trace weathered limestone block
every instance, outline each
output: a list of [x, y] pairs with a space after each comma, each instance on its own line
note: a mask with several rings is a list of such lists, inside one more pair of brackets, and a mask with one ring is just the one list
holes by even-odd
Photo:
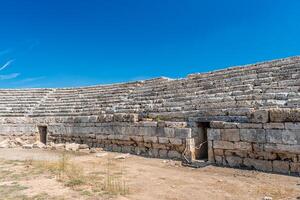
[[263, 125], [264, 124], [258, 123], [239, 123], [237, 126], [238, 128], [243, 129], [262, 129]]
[[149, 149], [148, 153], [149, 157], [154, 157], [155, 158], [159, 157], [159, 150], [157, 149]]
[[218, 165], [223, 165], [224, 164], [223, 161], [223, 157], [221, 156], [215, 156], [215, 163]]
[[183, 140], [179, 138], [169, 138], [170, 143], [174, 145], [182, 145], [183, 144]]
[[152, 121], [141, 121], [137, 123], [138, 126], [145, 127], [157, 127], [158, 122]]
[[175, 137], [178, 138], [182, 138], [182, 139], [186, 138], [190, 138], [192, 137], [191, 128], [175, 128]]
[[280, 159], [281, 160], [294, 162], [298, 162], [297, 154], [285, 153], [277, 153], [277, 154]]
[[249, 157], [248, 156], [248, 152], [243, 150], [224, 150], [224, 155], [227, 156], [237, 156], [243, 158]]
[[285, 128], [284, 123], [267, 123], [263, 125], [264, 129], [284, 129]]
[[235, 156], [226, 156], [226, 161], [230, 167], [241, 167], [243, 163], [243, 159], [239, 157]]
[[267, 129], [266, 132], [266, 141], [269, 143], [279, 143], [279, 144], [283, 143], [283, 137], [285, 130], [269, 129]]
[[181, 159], [182, 157], [182, 155], [178, 152], [173, 150], [169, 150], [171, 151], [168, 151], [167, 156], [168, 154], [168, 158], [173, 159]]
[[210, 127], [216, 129], [228, 129], [226, 128], [232, 129], [237, 128], [238, 123], [234, 123], [221, 121], [213, 121], [211, 122], [210, 123]]
[[144, 141], [142, 136], [130, 136], [130, 139], [136, 142], [143, 142]]
[[296, 123], [285, 123], [285, 129], [292, 130], [299, 130], [300, 132], [300, 123], [298, 122]]
[[113, 120], [113, 115], [111, 114], [102, 114], [98, 116], [98, 122], [106, 122], [107, 123], [108, 122], [112, 122]]
[[264, 143], [266, 142], [265, 131], [264, 129], [240, 129], [240, 133], [241, 141], [252, 142], [260, 143]]
[[125, 145], [121, 146], [121, 151], [125, 153], [134, 153], [135, 151], [134, 152], [134, 147], [132, 146], [123, 146]]
[[276, 153], [272, 153], [263, 151], [257, 151], [259, 152], [255, 152], [251, 153], [253, 152], [248, 153], [248, 155], [250, 158], [264, 160], [273, 160], [277, 159], [277, 155]]
[[135, 154], [140, 155], [147, 155], [147, 151], [145, 147], [143, 147], [137, 146], [139, 147], [135, 147]]
[[158, 142], [161, 144], [169, 144], [170, 143], [169, 138], [165, 137], [158, 137]]
[[274, 160], [273, 163], [273, 170], [274, 172], [283, 173], [289, 173], [290, 169], [289, 171], [289, 162], [287, 161], [282, 161]]
[[300, 109], [298, 108], [293, 109], [287, 108], [282, 108], [278, 109], [279, 108], [275, 109], [270, 109], [270, 118], [271, 122], [295, 122], [300, 121]]
[[219, 129], [213, 129], [209, 128], [208, 130], [207, 128], [207, 136], [208, 140], [221, 140], [221, 130]]
[[245, 158], [243, 162], [244, 165], [248, 167], [252, 167], [258, 170], [265, 171], [269, 172], [272, 171], [272, 161], [260, 160], [248, 158]]
[[136, 114], [120, 113], [115, 113], [113, 116], [113, 120], [116, 122], [137, 122], [138, 120], [138, 115]]
[[162, 144], [154, 143], [152, 144], [152, 148], [157, 149], [162, 149], [166, 150], [169, 149], [169, 146], [165, 145], [167, 144]]
[[186, 128], [187, 126], [187, 122], [177, 122], [165, 121], [165, 127], [178, 128]]
[[248, 151], [252, 151], [252, 144], [248, 142], [234, 142], [234, 149]]
[[77, 123], [88, 123], [89, 121], [89, 117], [87, 116], [78, 116], [74, 118], [74, 122]]
[[282, 139], [283, 143], [286, 144], [300, 144], [300, 136], [299, 132], [300, 134], [299, 130], [286, 130], [283, 132]]
[[159, 152], [159, 157], [162, 158], [168, 158], [168, 150], [160, 149]]
[[291, 162], [290, 165], [290, 170], [292, 173], [296, 173], [300, 174], [300, 162], [295, 163], [297, 162]]
[[267, 123], [269, 120], [269, 111], [267, 110], [256, 110], [254, 111], [249, 114], [249, 118], [251, 122], [256, 123]]
[[225, 141], [214, 141], [213, 144], [213, 148], [220, 149], [234, 149], [234, 144], [233, 142]]
[[162, 132], [161, 136], [172, 138], [175, 137], [175, 129], [173, 128], [163, 128], [163, 134]]
[[144, 142], [153, 143], [157, 143], [158, 142], [158, 138], [155, 136], [143, 136], [144, 140]]
[[229, 141], [240, 141], [240, 136], [239, 129], [221, 129], [221, 136], [222, 140]]
[[264, 145], [264, 149], [266, 152], [283, 153], [291, 153], [300, 154], [300, 145], [296, 145], [280, 144], [266, 144]]
[[213, 154], [216, 156], [224, 156], [224, 150], [222, 149], [213, 149]]

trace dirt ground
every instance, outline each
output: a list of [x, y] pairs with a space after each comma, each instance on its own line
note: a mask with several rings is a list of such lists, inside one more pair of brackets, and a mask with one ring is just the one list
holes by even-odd
[[137, 200], [164, 200], [223, 199], [262, 199], [265, 197], [272, 197], [272, 199], [300, 199], [300, 178], [296, 177], [252, 171], [209, 166], [203, 168], [195, 169], [181, 166], [180, 162], [159, 159], [147, 158], [137, 156], [118, 153], [106, 152], [95, 154], [64, 153], [50, 150], [32, 149], [0, 149], [0, 199], [73, 199], [94, 200], [98, 199]]

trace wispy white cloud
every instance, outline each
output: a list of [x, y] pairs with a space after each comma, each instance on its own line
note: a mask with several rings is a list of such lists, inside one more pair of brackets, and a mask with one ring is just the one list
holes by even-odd
[[0, 80], [7, 80], [16, 78], [21, 74], [19, 73], [11, 73], [13, 74], [1, 75], [0, 76]]
[[0, 52], [0, 56], [10, 53], [12, 50], [13, 49], [4, 49], [6, 50], [1, 50]]
[[7, 61], [4, 65], [0, 67], [0, 71], [1, 71], [8, 67], [14, 60], [11, 60]]

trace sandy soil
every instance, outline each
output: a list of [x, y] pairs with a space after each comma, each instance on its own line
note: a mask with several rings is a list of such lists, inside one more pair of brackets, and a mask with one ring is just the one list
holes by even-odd
[[[209, 166], [199, 169], [195, 169], [181, 166], [180, 162], [157, 159], [147, 158], [131, 155], [122, 160], [116, 157], [125, 154], [106, 152], [100, 153], [101, 157], [96, 157], [95, 154], [71, 154], [71, 162], [83, 169], [84, 173], [88, 175], [89, 179], [84, 186], [76, 187], [70, 187], [59, 181], [50, 173], [46, 171], [34, 169], [27, 163], [38, 160], [54, 161], [59, 159], [61, 153], [55, 151], [35, 149], [30, 150], [20, 149], [0, 149], [0, 199], [94, 199], [115, 199], [124, 200], [128, 199], [137, 200], [150, 200], [154, 199], [159, 200], [212, 199], [239, 199], [262, 199], [267, 196], [276, 199], [300, 199], [300, 178], [296, 177], [252, 171]], [[89, 182], [103, 179], [108, 170], [112, 173], [121, 173], [129, 192], [124, 195], [108, 195], [95, 190], [90, 190]]]

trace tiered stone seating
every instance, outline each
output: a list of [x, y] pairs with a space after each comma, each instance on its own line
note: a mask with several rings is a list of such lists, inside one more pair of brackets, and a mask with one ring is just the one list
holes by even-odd
[[200, 74], [193, 74], [184, 79], [173, 80], [165, 78], [161, 78], [136, 82], [88, 87], [76, 88], [50, 89], [16, 90], [0, 90], [0, 116], [78, 116], [95, 115], [109, 113], [137, 113], [146, 116], [154, 117], [160, 115], [165, 116], [182, 118], [195, 117], [202, 117], [210, 119], [221, 117], [224, 119], [239, 119], [244, 120], [248, 113], [253, 109], [280, 107], [294, 107], [300, 104], [299, 82], [300, 74], [300, 57], [289, 58], [240, 67], [236, 67]]
[[15, 90], [11, 90], [1, 89], [0, 92], [0, 117], [4, 117], [15, 116], [13, 117], [21, 116], [25, 116], [31, 113], [36, 108], [43, 99], [44, 98], [46, 98], [48, 93], [52, 91], [51, 89], [37, 89]]

